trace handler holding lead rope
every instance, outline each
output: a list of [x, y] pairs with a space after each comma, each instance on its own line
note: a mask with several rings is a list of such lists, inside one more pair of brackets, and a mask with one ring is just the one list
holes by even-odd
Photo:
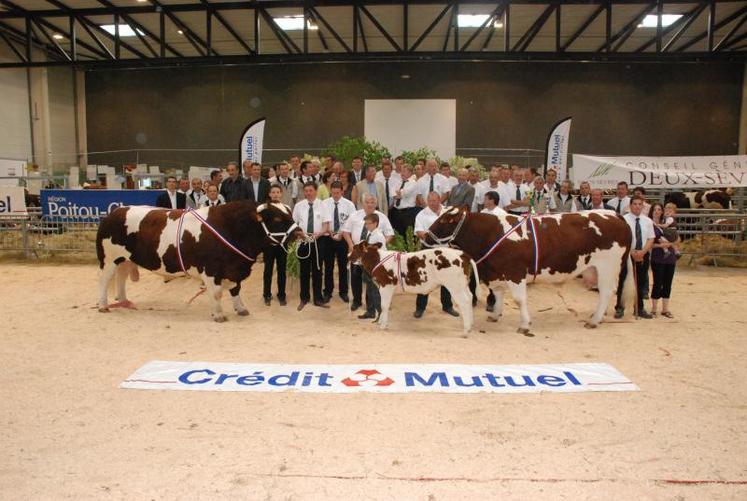
[[300, 263], [300, 300], [298, 311], [302, 310], [311, 299], [310, 282], [313, 293], [313, 302], [314, 306], [327, 308], [322, 295], [322, 281], [321, 258], [324, 253], [325, 239], [318, 240], [322, 236], [329, 233], [329, 220], [325, 212], [321, 201], [317, 199], [317, 188], [315, 183], [311, 181], [304, 183], [303, 190], [304, 199], [296, 203], [293, 212], [293, 219], [306, 234], [306, 240], [298, 246], [297, 253]]
[[[432, 191], [428, 194], [427, 201], [427, 207], [418, 213], [416, 217], [414, 230], [424, 247], [429, 247], [424, 241], [429, 232], [429, 228], [439, 217], [443, 212], [445, 208], [441, 205], [441, 197], [436, 191]], [[445, 287], [440, 287], [440, 298], [443, 311], [448, 314], [453, 316], [458, 317], [459, 313], [454, 310], [451, 294]], [[421, 318], [427, 306], [428, 298], [428, 294], [418, 294], [416, 301], [416, 310], [414, 313], [414, 318]], [[464, 222], [463, 218], [450, 238], [439, 238], [431, 234], [431, 238], [440, 245], [448, 245], [458, 232]]]

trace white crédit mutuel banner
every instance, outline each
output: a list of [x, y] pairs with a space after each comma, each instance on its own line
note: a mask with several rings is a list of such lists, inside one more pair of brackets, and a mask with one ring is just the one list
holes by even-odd
[[389, 393], [424, 392], [441, 393], [516, 393], [563, 392], [638, 391], [636, 385], [610, 365], [599, 363], [588, 363], [537, 365], [497, 365], [413, 364], [364, 364], [348, 365], [308, 364], [298, 365], [152, 361], [139, 369], [121, 384], [121, 388], [172, 390], [273, 392], [293, 391], [319, 393], [347, 393], [366, 392]]
[[23, 216], [27, 215], [27, 209], [25, 201], [24, 187], [14, 186], [0, 186], [0, 217], [5, 216]]
[[266, 119], [260, 118], [247, 126], [242, 133], [239, 147], [240, 152], [241, 166], [246, 159], [247, 160], [261, 164], [262, 160], [263, 138]]
[[548, 136], [545, 153], [545, 160], [546, 170], [556, 170], [560, 179], [566, 179], [568, 171], [567, 157], [572, 117], [567, 117], [555, 124], [551, 130]]
[[618, 182], [626, 181], [630, 187], [639, 186], [646, 188], [707, 188], [747, 186], [747, 155], [680, 157], [611, 157], [574, 154], [572, 176], [575, 187], [582, 181], [588, 181], [592, 188], [608, 189], [615, 188]]

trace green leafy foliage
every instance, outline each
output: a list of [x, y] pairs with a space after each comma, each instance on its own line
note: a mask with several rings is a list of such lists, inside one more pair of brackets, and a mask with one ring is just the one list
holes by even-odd
[[298, 258], [296, 254], [296, 250], [299, 244], [297, 240], [289, 245], [287, 258], [286, 269], [287, 275], [292, 278], [296, 278], [296, 279], [300, 277], [300, 263]]
[[407, 163], [414, 166], [418, 159], [434, 159], [440, 163], [440, 159], [439, 159], [435, 150], [425, 146], [413, 151], [404, 151], [399, 154], [405, 159], [405, 163]]
[[476, 168], [480, 174], [480, 179], [486, 179], [487, 175], [486, 168], [481, 164], [479, 162], [477, 158], [468, 158], [459, 156], [455, 156], [448, 160], [451, 167], [452, 174], [456, 175], [457, 171], [462, 168], [466, 168], [468, 169], [472, 167]]
[[357, 156], [362, 158], [365, 166], [373, 164], [379, 166], [384, 157], [392, 157], [389, 151], [386, 147], [375, 141], [371, 142], [362, 137], [358, 137], [344, 136], [336, 142], [332, 144], [328, 147], [328, 151], [336, 157], [336, 159], [342, 162], [348, 167], [353, 158]]
[[402, 252], [414, 252], [420, 250], [420, 242], [416, 235], [415, 235], [412, 227], [408, 227], [404, 236], [396, 232], [392, 241], [387, 246], [388, 249]]

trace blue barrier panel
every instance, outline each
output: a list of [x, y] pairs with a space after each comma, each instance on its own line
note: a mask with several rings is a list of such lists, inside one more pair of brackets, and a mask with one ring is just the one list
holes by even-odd
[[88, 220], [97, 219], [105, 216], [110, 212], [120, 206], [135, 205], [142, 205], [155, 206], [157, 198], [164, 190], [41, 190], [40, 200], [42, 208], [42, 215], [48, 218], [60, 221], [67, 220]]

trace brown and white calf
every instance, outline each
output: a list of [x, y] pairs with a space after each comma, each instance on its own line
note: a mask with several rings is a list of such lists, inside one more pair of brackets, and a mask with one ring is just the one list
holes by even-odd
[[[243, 316], [249, 314], [240, 297], [241, 282], [250, 275], [252, 265], [259, 253], [273, 245], [281, 245], [302, 235], [291, 216], [290, 210], [283, 204], [263, 204], [259, 206], [249, 200], [198, 209], [194, 212], [207, 222], [219, 236], [208, 229], [196, 215], [182, 210], [172, 210], [141, 206], [118, 207], [101, 221], [97, 232], [96, 247], [101, 273], [100, 284], [99, 312], [109, 312], [108, 287], [116, 272], [118, 306], [132, 307], [126, 296], [125, 285], [128, 276], [135, 282], [138, 278], [138, 266], [169, 278], [175, 278], [186, 274], [194, 278], [200, 278], [208, 290], [212, 303], [212, 318], [219, 323], [226, 320], [220, 302], [223, 290], [228, 288], [236, 313]], [[242, 256], [222, 241], [220, 236], [246, 256]]]
[[378, 322], [382, 330], [388, 327], [389, 311], [393, 296], [397, 290], [411, 294], [427, 294], [439, 287], [443, 286], [449, 291], [462, 316], [464, 336], [466, 337], [473, 326], [472, 295], [469, 289], [470, 274], [473, 270], [477, 277], [477, 269], [471, 258], [463, 251], [449, 248], [429, 249], [411, 253], [381, 250], [381, 244], [370, 244], [363, 241], [354, 247], [349, 257], [350, 262], [359, 261], [361, 265], [379, 287], [381, 298], [381, 314]]
[[[530, 220], [511, 215], [471, 214], [464, 208], [451, 208], [443, 213], [431, 226], [425, 242], [430, 245], [448, 243], [463, 250], [475, 260], [482, 280], [496, 295], [496, 307], [488, 319], [496, 322], [502, 311], [503, 287], [508, 288], [520, 310], [521, 320], [518, 332], [528, 333], [530, 324], [526, 287], [528, 280], [549, 283], [560, 283], [583, 274], [593, 267], [596, 271], [599, 299], [595, 312], [585, 326], [595, 328], [601, 321], [617, 286], [622, 267], [627, 268], [622, 300], [630, 300], [634, 290], [632, 264], [629, 256], [632, 234], [625, 220], [613, 211], [599, 210], [532, 217], [536, 236], [531, 231]], [[489, 250], [505, 235], [507, 235], [491, 254]], [[535, 237], [539, 254], [535, 261]]]

